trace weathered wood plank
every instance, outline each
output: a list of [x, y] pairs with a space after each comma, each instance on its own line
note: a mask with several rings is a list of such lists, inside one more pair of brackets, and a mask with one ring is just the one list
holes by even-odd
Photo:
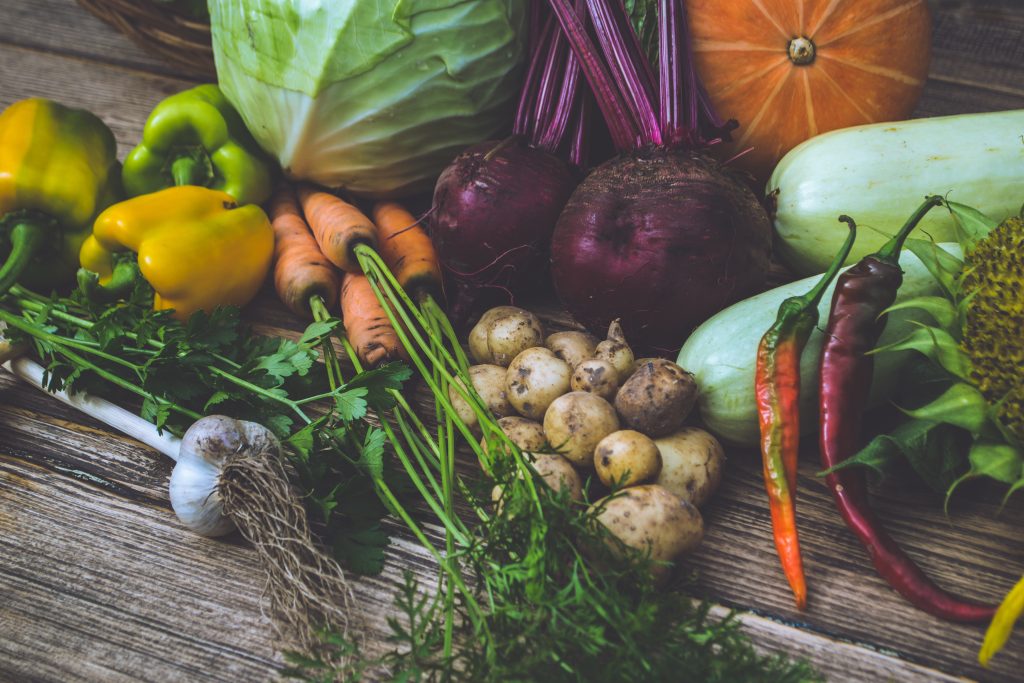
[[[0, 456], [0, 585], [8, 598], [0, 607], [0, 680], [93, 681], [191, 681], [272, 681], [282, 660], [274, 652], [275, 635], [259, 610], [259, 570], [253, 554], [246, 546], [197, 538], [176, 525], [164, 499], [160, 505], [120, 498], [87, 482], [72, 480], [5, 456]], [[953, 681], [939, 671], [752, 614], [742, 618], [745, 627], [763, 648], [815, 659], [831, 680]], [[354, 579], [357, 600], [369, 622], [366, 635], [370, 647], [380, 647], [383, 621], [403, 569], [412, 570], [425, 586], [430, 586], [436, 567], [415, 543], [398, 539], [388, 571], [380, 577]], [[718, 606], [713, 613], [723, 617], [727, 609]]]
[[73, 0], [3, 0], [2, 9], [4, 21], [0, 23], [0, 42], [42, 51], [89, 59], [93, 61], [167, 75], [176, 75], [176, 69], [166, 61], [129, 41], [117, 30], [86, 11]]

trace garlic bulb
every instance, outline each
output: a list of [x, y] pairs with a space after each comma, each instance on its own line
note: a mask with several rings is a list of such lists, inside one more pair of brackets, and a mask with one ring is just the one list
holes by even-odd
[[197, 420], [183, 436], [177, 463], [172, 472], [169, 489], [170, 502], [176, 515], [185, 526], [201, 535], [210, 537], [223, 535], [233, 530], [236, 526], [224, 511], [220, 483], [223, 470], [232, 459], [242, 456], [254, 456], [281, 457], [280, 441], [267, 429], [258, 423], [236, 420], [227, 416], [214, 415]]

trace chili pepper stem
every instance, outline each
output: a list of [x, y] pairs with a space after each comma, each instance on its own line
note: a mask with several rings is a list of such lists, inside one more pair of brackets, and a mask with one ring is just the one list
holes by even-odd
[[927, 198], [901, 228], [897, 234], [892, 238], [878, 251], [873, 255], [876, 259], [892, 263], [896, 263], [903, 245], [909, 235], [931, 209], [942, 204], [944, 200], [941, 196], [933, 195]]
[[15, 283], [47, 240], [51, 238], [52, 229], [31, 218], [23, 218], [17, 220], [9, 233], [11, 251], [6, 261], [0, 269], [0, 295], [5, 294]]

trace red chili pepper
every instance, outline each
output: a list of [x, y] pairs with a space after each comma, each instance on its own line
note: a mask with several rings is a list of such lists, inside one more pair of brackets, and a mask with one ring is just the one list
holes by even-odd
[[[866, 257], [839, 277], [834, 295], [821, 358], [820, 375], [821, 463], [829, 469], [855, 454], [862, 443], [861, 425], [870, 389], [873, 366], [872, 356], [867, 354], [875, 347], [887, 320], [883, 313], [893, 302], [903, 279], [898, 260], [902, 246], [909, 233], [930, 209], [942, 202], [941, 197], [928, 198], [893, 238], [877, 252]], [[960, 622], [983, 622], [992, 619], [995, 608], [967, 601], [945, 591], [932, 582], [886, 532], [869, 506], [865, 474], [861, 468], [847, 468], [827, 475], [826, 480], [839, 510], [847, 525], [866, 548], [878, 572], [895, 590], [920, 609], [943, 619]]]
[[793, 592], [798, 609], [805, 610], [807, 593], [795, 519], [795, 504], [800, 426], [799, 421], [800, 359], [809, 337], [819, 320], [818, 307], [824, 293], [848, 256], [855, 240], [856, 226], [851, 218], [842, 215], [839, 220], [848, 224], [850, 231], [848, 238], [827, 271], [813, 288], [802, 296], [787, 298], [780, 306], [776, 321], [763, 336], [758, 347], [755, 380], [755, 389], [759, 418], [764, 478], [771, 514], [774, 540], [784, 573]]

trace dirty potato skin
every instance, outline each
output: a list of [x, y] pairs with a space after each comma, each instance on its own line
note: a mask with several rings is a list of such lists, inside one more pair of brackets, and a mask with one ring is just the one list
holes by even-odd
[[663, 359], [653, 359], [638, 369], [622, 386], [615, 398], [615, 406], [625, 426], [655, 438], [669, 435], [680, 428], [690, 413], [698, 397], [698, 388], [692, 375], [673, 362]]
[[619, 421], [612, 405], [598, 396], [585, 392], [571, 392], [555, 399], [545, 413], [543, 424], [548, 443], [575, 466], [588, 469], [593, 466], [594, 452], [598, 444], [603, 438], [619, 429]]
[[594, 455], [594, 463], [597, 474], [602, 483], [610, 487], [614, 485], [624, 487], [651, 482], [657, 477], [662, 467], [661, 455], [654, 441], [639, 432], [631, 430], [620, 430], [608, 435], [598, 443]]
[[557, 493], [568, 490], [570, 499], [578, 502], [583, 500], [583, 489], [581, 477], [569, 461], [559, 454], [530, 454], [534, 459], [533, 466], [544, 482]]
[[570, 382], [571, 391], [583, 391], [595, 394], [608, 401], [613, 401], [619, 387], [618, 372], [608, 361], [595, 359], [583, 360], [576, 366]]
[[[600, 509], [597, 518], [623, 545], [649, 554], [652, 560], [660, 562], [672, 562], [682, 555], [696, 549], [703, 537], [703, 520], [697, 508], [658, 485], [645, 485], [627, 488], [595, 503], [592, 509]], [[665, 581], [671, 572], [671, 565], [657, 564], [651, 568], [656, 580]]]
[[492, 359], [488, 344], [488, 335], [493, 321], [498, 318], [507, 315], [516, 313], [523, 310], [512, 306], [498, 306], [485, 312], [469, 333], [468, 342], [471, 357], [478, 363], [491, 363]]
[[[507, 397], [505, 383], [506, 369], [497, 365], [485, 364], [470, 367], [468, 371], [472, 385], [495, 417], [503, 417], [512, 415], [516, 412]], [[454, 386], [450, 386], [448, 391], [449, 397], [457, 414], [462, 421], [474, 431], [479, 429], [478, 421], [470, 406], [462, 397]]]
[[598, 344], [595, 351], [594, 358], [608, 362], [616, 369], [620, 382], [625, 381], [633, 371], [634, 361], [634, 353], [625, 340], [624, 334], [618, 320], [614, 320], [609, 327], [608, 338]]
[[716, 438], [704, 430], [694, 427], [685, 427], [679, 431], [655, 441], [662, 460], [662, 468], [654, 483], [661, 486], [700, 509], [714, 494], [720, 485], [725, 457], [723, 448]]
[[554, 355], [548, 348], [536, 347], [524, 350], [512, 360], [506, 373], [506, 386], [508, 399], [517, 412], [522, 416], [536, 421], [542, 420], [548, 407], [555, 399], [569, 391], [570, 381], [572, 371], [568, 364]]
[[558, 357], [565, 361], [574, 369], [583, 361], [594, 358], [598, 342], [597, 338], [588, 333], [579, 331], [566, 331], [552, 334], [547, 337], [544, 345], [551, 350]]
[[[546, 440], [542, 425], [538, 422], [517, 416], [500, 417], [497, 423], [506, 436], [522, 451], [527, 452], [539, 451], [545, 448]], [[481, 440], [481, 447], [484, 452], [488, 451], [487, 438]], [[491, 473], [482, 458], [480, 463], [483, 470], [489, 474]]]
[[514, 307], [502, 306], [487, 312], [470, 333], [469, 342], [471, 354], [480, 363], [491, 363], [507, 367], [513, 358], [526, 349], [542, 345], [544, 338], [543, 328], [539, 318], [529, 311]]

